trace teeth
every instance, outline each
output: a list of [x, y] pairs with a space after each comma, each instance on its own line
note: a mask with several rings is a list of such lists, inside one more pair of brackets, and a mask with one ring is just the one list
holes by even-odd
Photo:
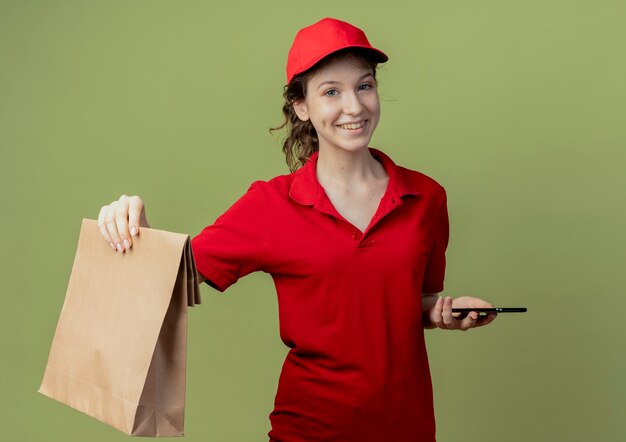
[[346, 124], [340, 125], [341, 128], [351, 130], [357, 129], [365, 125], [365, 121], [362, 121], [362, 122], [354, 124]]

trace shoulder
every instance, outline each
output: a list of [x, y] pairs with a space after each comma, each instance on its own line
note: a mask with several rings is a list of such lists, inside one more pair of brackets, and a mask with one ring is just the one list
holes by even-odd
[[437, 193], [445, 193], [445, 187], [436, 180], [430, 176], [418, 171], [401, 166], [397, 166], [400, 173], [412, 184], [418, 188], [427, 191]]
[[267, 180], [257, 180], [252, 182], [247, 192], [250, 193], [254, 193], [259, 196], [263, 196], [267, 197], [274, 196], [274, 197], [282, 195], [287, 196], [292, 183], [295, 177], [295, 173], [288, 173], [290, 174], [279, 175]]
[[253, 210], [258, 210], [263, 207], [274, 206], [283, 202], [289, 198], [289, 192], [293, 178], [293, 174], [281, 175], [268, 179], [261, 179], [253, 181], [246, 190], [234, 204], [245, 206]]
[[384, 152], [375, 148], [370, 148], [371, 153], [379, 160], [381, 161], [391, 178], [395, 183], [397, 191], [403, 195], [409, 194], [420, 195], [421, 199], [436, 199], [438, 200], [445, 199], [446, 195], [445, 189], [438, 181], [422, 172], [397, 164]]
[[432, 219], [442, 221], [437, 225], [442, 226], [447, 225], [447, 217], [448, 207], [447, 194], [443, 185], [433, 178], [421, 172], [400, 166], [397, 166], [397, 173], [402, 176], [408, 188], [418, 195], [417, 201], [424, 205], [426, 211], [431, 214], [437, 214]]
[[430, 176], [422, 172], [401, 166], [396, 166], [396, 170], [404, 184], [409, 189], [415, 193], [419, 194], [423, 198], [434, 201], [441, 204], [446, 202], [447, 198], [446, 190], [442, 184]]

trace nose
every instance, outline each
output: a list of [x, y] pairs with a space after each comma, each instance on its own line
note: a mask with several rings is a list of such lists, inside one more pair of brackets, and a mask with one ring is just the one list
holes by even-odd
[[343, 105], [345, 114], [353, 115], [357, 115], [361, 113], [364, 107], [360, 97], [355, 92], [344, 94], [344, 101]]

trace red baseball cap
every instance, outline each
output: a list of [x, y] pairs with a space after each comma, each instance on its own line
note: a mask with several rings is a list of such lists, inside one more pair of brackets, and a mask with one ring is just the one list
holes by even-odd
[[371, 52], [373, 60], [379, 62], [385, 62], [389, 59], [385, 53], [371, 46], [364, 32], [360, 29], [346, 22], [332, 18], [325, 18], [313, 24], [300, 30], [297, 34], [289, 51], [286, 71], [288, 84], [295, 75], [306, 71], [326, 56], [339, 50], [350, 47], [363, 48]]

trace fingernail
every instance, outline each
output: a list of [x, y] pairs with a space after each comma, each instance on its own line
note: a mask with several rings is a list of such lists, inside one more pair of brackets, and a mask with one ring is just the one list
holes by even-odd
[[123, 244], [124, 242], [124, 247], [125, 249], [129, 249], [130, 247], [130, 242], [126, 239], [124, 239]]
[[137, 235], [137, 231], [136, 227], [132, 226], [134, 227], [131, 227], [131, 234], [132, 236], [136, 236]]
[[124, 251], [123, 250], [123, 248], [121, 244], [119, 243], [117, 243], [117, 250], [120, 252]]
[[116, 248], [113, 242], [110, 242], [109, 244], [114, 252], [115, 250], [116, 252]]

